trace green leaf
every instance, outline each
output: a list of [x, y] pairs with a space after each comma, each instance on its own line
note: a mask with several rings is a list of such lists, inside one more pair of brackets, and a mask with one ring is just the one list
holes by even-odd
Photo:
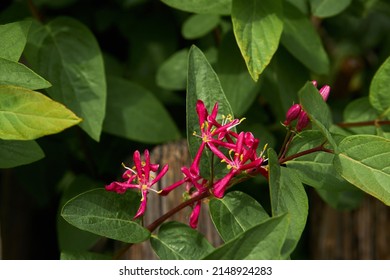
[[[187, 119], [187, 137], [189, 145], [189, 150], [192, 157], [194, 158], [202, 140], [192, 135], [194, 131], [199, 135], [200, 133], [198, 117], [196, 111], [196, 103], [199, 99], [203, 101], [209, 113], [210, 113], [215, 103], [218, 102], [219, 108], [217, 119], [221, 120], [221, 115], [229, 115], [233, 116], [233, 112], [229, 103], [226, 98], [218, 78], [215, 72], [200, 49], [195, 46], [192, 46], [189, 53], [188, 72], [187, 95], [186, 105]], [[211, 155], [205, 153], [205, 157], [202, 158], [201, 165], [201, 172], [206, 177], [205, 171], [210, 164], [210, 159]]]
[[174, 122], [167, 111], [158, 99], [151, 93], [142, 87], [124, 79], [111, 76], [108, 80], [108, 87], [107, 110], [106, 118], [104, 124], [104, 131], [118, 136], [137, 141], [148, 143], [159, 143], [180, 138], [180, 134]]
[[294, 250], [300, 238], [305, 227], [308, 213], [308, 199], [304, 188], [299, 178], [294, 171], [287, 168], [281, 168], [279, 164], [277, 156], [274, 150], [270, 149], [268, 150], [269, 162], [269, 183], [271, 203], [272, 213], [273, 216], [277, 216], [283, 213], [289, 213], [290, 220], [287, 237], [282, 250], [282, 255], [288, 257]]
[[0, 25], [0, 57], [6, 59], [13, 61], [18, 61], [24, 49], [26, 44], [27, 36], [31, 23], [31, 21], [21, 21], [2, 25]]
[[2, 124], [0, 128], [0, 139], [13, 140], [32, 140], [40, 137], [46, 135], [58, 133], [69, 127], [78, 124], [81, 120], [64, 106], [52, 100], [40, 93], [23, 88], [12, 86], [0, 86], [0, 119]]
[[24, 65], [20, 63], [5, 59], [0, 57], [0, 85], [12, 85], [24, 87], [33, 90], [46, 88], [51, 87], [51, 84], [43, 78]]
[[150, 240], [153, 249], [160, 259], [165, 260], [195, 260], [203, 258], [207, 254], [211, 252], [214, 248], [200, 233], [184, 224], [177, 222], [168, 222], [163, 224], [160, 228], [157, 236], [152, 236]]
[[182, 33], [183, 37], [190, 40], [202, 37], [217, 27], [220, 21], [220, 17], [218, 15], [212, 14], [195, 14], [186, 19], [182, 26]]
[[188, 49], [182, 49], [171, 56], [160, 66], [157, 72], [156, 77], [156, 83], [161, 87], [165, 89], [172, 90], [183, 90], [186, 88], [187, 78], [188, 54]]
[[369, 100], [371, 104], [378, 112], [384, 116], [390, 117], [390, 96], [388, 88], [390, 81], [390, 57], [388, 57], [384, 63], [380, 67], [375, 74], [371, 82], [369, 96]]
[[283, 28], [283, 22], [281, 18], [282, 12], [281, 0], [264, 0], [260, 2], [256, 0], [233, 0], [232, 9], [232, 20], [234, 33], [239, 47], [243, 56], [250, 74], [253, 80], [257, 81], [259, 76], [271, 60], [278, 47]]
[[28, 164], [39, 160], [45, 157], [44, 153], [38, 144], [34, 141], [0, 140], [0, 168], [11, 168], [22, 165]]
[[226, 243], [204, 258], [208, 260], [265, 260], [280, 259], [281, 257], [280, 253], [288, 231], [289, 220], [287, 215], [280, 216], [271, 218], [260, 224], [255, 226], [241, 234], [234, 239]]
[[[376, 110], [372, 107], [369, 101], [368, 97], [363, 97], [352, 101], [348, 104], [343, 113], [343, 121], [347, 123], [360, 122], [368, 121], [372, 121], [378, 118], [378, 114]], [[346, 129], [356, 134], [370, 134], [375, 135], [376, 131], [375, 126], [362, 126], [358, 127], [350, 127]]]
[[106, 82], [102, 55], [98, 43], [89, 29], [81, 23], [73, 19], [64, 17], [60, 17], [50, 22], [44, 26], [35, 23], [32, 27], [25, 53], [28, 60], [32, 65], [32, 68], [52, 82], [52, 87], [47, 90], [48, 94], [54, 99], [62, 103], [69, 108], [84, 120], [79, 126], [90, 135], [95, 141], [99, 140], [105, 115], [106, 97]]
[[327, 74], [329, 71], [329, 60], [320, 38], [309, 19], [295, 7], [289, 3], [285, 1], [284, 10], [284, 26], [283, 33], [281, 37], [281, 42], [287, 49], [290, 52], [308, 68], [312, 71], [318, 74]]
[[103, 189], [95, 189], [81, 194], [68, 201], [63, 207], [61, 215], [67, 222], [80, 229], [113, 239], [129, 243], [138, 243], [150, 238], [150, 232], [137, 222], [132, 220], [139, 206], [140, 196], [135, 192], [129, 191], [122, 195], [107, 191]]
[[375, 197], [383, 202], [387, 205], [390, 205], [390, 140], [382, 137], [367, 135], [355, 135], [346, 137], [339, 145], [339, 153], [335, 156], [334, 163], [336, 169], [342, 177], [365, 192]]
[[240, 51], [236, 43], [233, 33], [230, 32], [224, 36], [218, 51], [218, 60], [216, 68], [220, 82], [225, 93], [226, 97], [231, 105], [233, 111], [236, 116], [242, 116], [252, 104], [256, 97], [261, 83], [255, 83], [252, 79], [247, 70], [246, 65], [242, 58]]
[[212, 14], [229, 15], [231, 12], [231, 0], [188, 0], [184, 1], [180, 0], [160, 0], [164, 3], [176, 9], [182, 10], [188, 12], [203, 14]]
[[309, 117], [312, 123], [313, 124], [318, 127], [321, 132], [326, 138], [333, 148], [333, 149], [337, 149], [337, 145], [329, 131], [332, 121], [330, 110], [325, 102], [322, 98], [318, 91], [311, 82], [307, 82], [297, 95], [299, 95], [300, 103], [302, 107]]
[[328, 17], [334, 16], [340, 13], [350, 5], [352, 0], [310, 0], [312, 14], [315, 16], [323, 18]]
[[103, 184], [83, 175], [76, 176], [68, 173], [61, 181], [59, 187], [64, 190], [62, 194], [57, 213], [57, 234], [58, 244], [61, 251], [67, 251], [76, 252], [89, 250], [101, 237], [95, 234], [76, 228], [64, 220], [61, 216], [61, 210], [68, 200], [82, 193], [96, 188], [97, 185]]
[[217, 199], [215, 198], [210, 201], [209, 207], [212, 220], [217, 230], [222, 238], [225, 242], [232, 240], [242, 233], [254, 226], [263, 222], [269, 219], [269, 215], [257, 201], [250, 196], [242, 192], [236, 191], [227, 193], [222, 199]]
[[107, 255], [97, 253], [89, 252], [69, 251], [63, 251], [60, 256], [60, 260], [112, 260], [112, 257]]

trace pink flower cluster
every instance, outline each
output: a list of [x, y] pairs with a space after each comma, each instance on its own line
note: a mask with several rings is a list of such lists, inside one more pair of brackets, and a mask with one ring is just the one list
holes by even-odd
[[[299, 104], [293, 104], [289, 109], [286, 114], [286, 118], [283, 124], [286, 126], [289, 126], [291, 122], [297, 119], [297, 123], [295, 129], [299, 132], [303, 130], [309, 123], [309, 119], [306, 112], [303, 110]], [[327, 101], [330, 92], [330, 88], [327, 84], [319, 89], [319, 92], [322, 97], [324, 101]], [[313, 85], [317, 88], [317, 81], [312, 81]]]
[[[223, 117], [222, 123], [217, 121], [218, 109], [218, 102], [214, 106], [210, 115], [203, 102], [199, 99], [196, 105], [196, 109], [199, 119], [200, 135], [193, 134], [202, 140], [199, 148], [190, 166], [181, 168], [184, 178], [158, 192], [162, 196], [168, 195], [171, 191], [184, 184], [190, 197], [194, 197], [209, 192], [218, 198], [222, 198], [227, 188], [231, 186], [238, 175], [244, 175], [243, 177], [253, 176], [259, 173], [268, 178], [268, 172], [264, 165], [263, 151], [259, 155], [257, 152], [259, 141], [251, 132], [243, 132], [237, 133], [233, 131], [234, 127], [241, 123], [242, 120], [234, 119], [231, 116]], [[135, 167], [127, 169], [123, 175], [125, 182], [114, 182], [105, 187], [107, 190], [119, 193], [123, 193], [129, 188], [135, 188], [140, 190], [142, 195], [141, 204], [135, 218], [139, 217], [145, 212], [146, 206], [146, 198], [148, 191], [154, 190], [150, 188], [168, 171], [168, 165], [164, 166], [158, 175], [154, 178], [150, 176], [149, 172], [155, 172], [159, 169], [157, 164], [151, 164], [149, 158], [149, 152], [145, 149], [144, 156], [146, 161], [142, 162], [138, 150], [134, 154], [134, 159]], [[200, 171], [200, 166], [201, 158], [206, 148], [219, 158], [221, 162], [226, 164], [227, 172], [222, 178], [203, 178]], [[201, 206], [201, 200], [197, 200], [194, 204], [189, 223], [192, 228], [197, 227]]]

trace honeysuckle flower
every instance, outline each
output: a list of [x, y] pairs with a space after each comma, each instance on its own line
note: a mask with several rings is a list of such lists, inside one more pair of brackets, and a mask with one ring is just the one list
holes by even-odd
[[122, 178], [127, 180], [123, 182], [113, 182], [106, 186], [106, 190], [116, 192], [120, 194], [125, 193], [127, 189], [138, 189], [141, 193], [141, 203], [137, 212], [133, 219], [135, 219], [143, 215], [146, 209], [147, 201], [147, 195], [150, 191], [159, 192], [151, 188], [168, 172], [168, 165], [166, 165], [161, 169], [160, 173], [155, 176], [151, 175], [151, 172], [156, 172], [160, 166], [157, 164], [150, 164], [150, 157], [148, 149], [144, 151], [144, 161], [141, 160], [140, 151], [136, 150], [133, 155], [134, 167], [130, 168], [124, 165], [126, 171], [123, 173]]
[[309, 123], [309, 119], [306, 112], [303, 109], [299, 114], [297, 123], [296, 128], [296, 130], [299, 132], [303, 130]]
[[229, 158], [225, 154], [218, 150], [216, 154], [221, 160], [223, 162], [227, 163], [227, 167], [229, 171], [224, 177], [220, 179], [215, 183], [213, 187], [213, 191], [214, 195], [218, 198], [222, 198], [229, 183], [233, 177], [243, 171], [253, 170], [259, 168], [264, 158], [256, 156], [256, 151], [258, 144], [258, 140], [254, 138], [253, 134], [249, 133], [242, 132], [238, 135], [236, 144], [234, 149], [229, 150]]

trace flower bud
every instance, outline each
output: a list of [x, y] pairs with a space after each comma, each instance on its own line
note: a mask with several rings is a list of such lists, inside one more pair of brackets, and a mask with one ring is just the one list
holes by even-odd
[[298, 121], [296, 126], [296, 130], [299, 132], [306, 127], [309, 123], [309, 119], [306, 112], [302, 110], [298, 117]]
[[297, 119], [301, 111], [301, 106], [298, 104], [293, 104], [289, 109], [286, 114], [286, 120], [284, 121], [284, 125], [289, 125], [293, 120]]
[[319, 92], [321, 95], [324, 101], [327, 101], [328, 98], [330, 93], [330, 86], [326, 85], [322, 87], [319, 91]]

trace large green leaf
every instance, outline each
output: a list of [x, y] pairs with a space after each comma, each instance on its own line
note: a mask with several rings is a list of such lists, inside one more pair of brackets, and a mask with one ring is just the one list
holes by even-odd
[[41, 159], [45, 156], [44, 153], [38, 144], [34, 141], [28, 141], [6, 140], [0, 140], [0, 168], [11, 168], [22, 165], [28, 164]]
[[74, 226], [80, 229], [113, 239], [129, 243], [138, 243], [150, 238], [150, 233], [147, 229], [143, 227], [137, 222], [132, 220], [139, 206], [140, 196], [135, 192], [129, 191], [122, 195], [107, 191], [103, 189], [95, 189], [81, 194], [68, 201], [64, 206], [61, 213], [62, 217], [68, 222]]
[[304, 188], [299, 178], [294, 171], [287, 168], [281, 168], [279, 164], [277, 156], [274, 150], [270, 149], [268, 150], [269, 162], [269, 181], [272, 215], [277, 216], [285, 213], [289, 213], [290, 220], [287, 237], [282, 249], [282, 255], [288, 257], [294, 250], [300, 238], [305, 227], [308, 213], [308, 199]]
[[243, 116], [244, 114], [252, 104], [257, 95], [260, 83], [255, 83], [249, 74], [245, 63], [242, 58], [240, 51], [236, 43], [233, 33], [230, 32], [224, 36], [218, 51], [218, 61], [216, 67], [220, 82], [225, 93], [226, 97], [231, 105], [233, 111], [236, 116]]
[[310, 0], [311, 8], [311, 10], [314, 16], [325, 18], [326, 17], [330, 17], [336, 15], [340, 13], [350, 5], [352, 0]]
[[240, 234], [254, 226], [263, 222], [269, 218], [268, 214], [258, 202], [250, 196], [242, 192], [236, 191], [227, 193], [222, 199], [212, 199], [209, 204], [211, 217], [214, 224], [220, 235], [225, 242], [232, 240]]
[[265, 0], [261, 1], [253, 0], [233, 0], [232, 9], [232, 20], [234, 33], [239, 47], [246, 63], [250, 74], [253, 80], [257, 81], [259, 76], [271, 60], [278, 47], [283, 28], [283, 22], [281, 18], [282, 10], [282, 5], [280, 0]]
[[331, 113], [328, 106], [322, 98], [318, 91], [311, 82], [307, 82], [304, 87], [300, 90], [299, 95], [300, 103], [302, 107], [306, 112], [310, 119], [312, 123], [319, 128], [319, 129], [334, 149], [337, 149], [337, 145], [329, 131], [329, 129], [332, 123]]
[[150, 240], [153, 249], [160, 259], [165, 260], [195, 260], [200, 259], [211, 252], [214, 248], [200, 233], [184, 224], [176, 222], [168, 222], [163, 224], [160, 228], [157, 236], [152, 236]]
[[182, 28], [182, 33], [183, 37], [190, 40], [190, 39], [194, 39], [199, 38], [205, 35], [211, 31], [218, 25], [220, 21], [220, 17], [218, 15], [212, 14], [196, 14], [191, 16], [183, 23]]
[[64, 17], [60, 17], [50, 22], [44, 26], [36, 23], [32, 25], [31, 31], [25, 53], [27, 58], [33, 69], [46, 78], [54, 85], [46, 91], [54, 99], [64, 104], [84, 120], [79, 126], [95, 140], [99, 140], [102, 128], [103, 120], [105, 115], [106, 97], [106, 82], [102, 55], [98, 43], [89, 29], [81, 23], [73, 19]]
[[373, 78], [371, 82], [370, 88], [369, 99], [371, 104], [382, 116], [386, 116], [390, 117], [390, 96], [388, 88], [390, 81], [390, 56], [381, 66], [376, 73]]
[[[198, 117], [196, 110], [196, 104], [199, 99], [203, 101], [210, 114], [215, 103], [218, 102], [219, 108], [217, 119], [221, 120], [221, 115], [229, 115], [234, 116], [230, 105], [226, 98], [218, 78], [215, 72], [200, 49], [195, 46], [192, 46], [189, 53], [188, 72], [187, 95], [186, 105], [187, 119], [187, 137], [189, 145], [189, 150], [192, 157], [194, 157], [201, 143], [201, 139], [193, 136], [194, 130], [199, 136], [200, 132]], [[202, 163], [204, 175], [206, 167], [210, 165], [209, 153], [205, 153]]]
[[295, 7], [289, 3], [285, 1], [284, 10], [284, 27], [281, 39], [282, 44], [299, 60], [308, 68], [312, 71], [318, 74], [326, 74], [329, 70], [329, 62], [328, 57], [325, 51], [320, 38], [309, 19]]
[[229, 15], [231, 11], [231, 0], [185, 0], [187, 1], [179, 0], [160, 0], [164, 3], [174, 8], [188, 12], [203, 14], [214, 14]]
[[334, 163], [336, 169], [342, 177], [360, 189], [382, 201], [387, 205], [390, 205], [390, 140], [382, 137], [367, 135], [353, 135], [345, 138], [339, 145], [339, 153], [335, 156]]
[[24, 87], [33, 90], [47, 88], [51, 86], [51, 84], [43, 78], [24, 65], [20, 63], [5, 59], [0, 57], [0, 85], [12, 85]]
[[19, 22], [11, 23], [3, 25], [0, 25], [0, 57], [6, 59], [13, 61], [18, 61], [25, 47], [27, 39], [27, 35], [32, 21], [21, 21]]
[[285, 240], [288, 229], [289, 219], [287, 215], [280, 216], [271, 218], [260, 224], [255, 226], [244, 232], [232, 240], [226, 243], [204, 258], [206, 259], [211, 260], [261, 260], [282, 259], [281, 250]]
[[2, 124], [0, 128], [0, 139], [13, 140], [32, 140], [40, 137], [46, 135], [58, 133], [69, 127], [77, 124], [82, 120], [61, 104], [54, 101], [39, 92], [32, 91], [24, 88], [12, 86], [0, 86], [0, 119]]
[[81, 230], [73, 226], [64, 220], [61, 216], [62, 209], [66, 202], [76, 196], [82, 193], [96, 188], [97, 185], [103, 184], [83, 175], [75, 176], [72, 174], [67, 173], [65, 177], [61, 180], [61, 184], [60, 186], [63, 191], [58, 208], [57, 217], [57, 236], [59, 248], [61, 251], [72, 252], [81, 252], [89, 250], [102, 237], [87, 231]]
[[108, 87], [107, 110], [106, 118], [104, 124], [104, 131], [118, 136], [142, 142], [151, 143], [158, 143], [179, 138], [180, 134], [174, 122], [168, 112], [157, 98], [151, 93], [140, 86], [122, 78], [110, 77], [108, 80]]

